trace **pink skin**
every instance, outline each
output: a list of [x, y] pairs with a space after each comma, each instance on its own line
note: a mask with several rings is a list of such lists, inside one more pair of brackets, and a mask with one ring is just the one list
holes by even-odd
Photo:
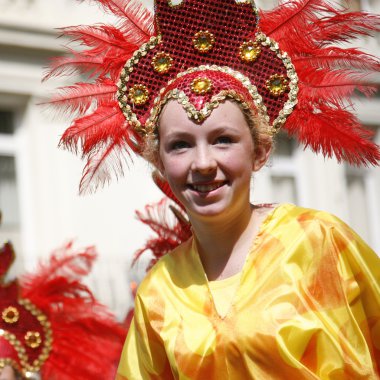
[[205, 121], [200, 125], [190, 120], [181, 105], [174, 101], [170, 101], [165, 107], [161, 115], [159, 131], [160, 135], [160, 154], [162, 170], [173, 191], [186, 208], [191, 218], [208, 218], [218, 216], [228, 218], [246, 213], [250, 209], [249, 204], [250, 184], [252, 172], [261, 166], [256, 158], [254, 145], [249, 128], [242, 112], [236, 103], [229, 101], [219, 105]]
[[162, 111], [159, 128], [160, 144], [160, 169], [177, 197], [185, 207], [192, 225], [199, 253], [206, 275], [209, 280], [226, 278], [239, 272], [242, 268], [251, 243], [264, 217], [264, 213], [250, 205], [250, 185], [252, 172], [260, 169], [266, 163], [271, 147], [270, 140], [255, 147], [248, 125], [242, 112], [238, 105], [230, 100], [219, 105], [200, 126], [189, 119], [184, 109], [175, 101], [169, 101]]
[[11, 366], [6, 366], [1, 370], [0, 368], [0, 380], [16, 380], [16, 376], [15, 372]]

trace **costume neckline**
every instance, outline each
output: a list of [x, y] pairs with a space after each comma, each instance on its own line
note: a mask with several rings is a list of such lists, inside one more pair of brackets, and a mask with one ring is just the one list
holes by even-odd
[[[196, 242], [194, 236], [192, 237], [191, 250], [193, 256], [195, 260], [195, 264], [199, 269], [199, 273], [202, 273], [203, 283], [202, 285], [206, 287], [209, 299], [215, 314], [219, 319], [223, 320], [229, 317], [232, 309], [236, 302], [238, 298], [242, 283], [245, 277], [247, 266], [248, 268], [248, 263], [252, 258], [253, 252], [255, 252], [258, 245], [263, 234], [263, 232], [274, 217], [281, 210], [288, 207], [294, 207], [294, 205], [287, 203], [283, 203], [281, 204], [272, 204], [274, 205], [273, 209], [269, 211], [260, 225], [257, 233], [252, 240], [241, 271], [234, 275], [222, 280], [228, 280], [232, 277], [239, 275], [240, 277], [239, 283], [236, 289], [236, 291], [233, 297], [230, 305], [225, 315], [220, 315], [217, 310], [212, 293], [210, 289], [209, 281], [206, 274], [204, 269], [196, 246]], [[218, 282], [219, 280], [213, 281]]]

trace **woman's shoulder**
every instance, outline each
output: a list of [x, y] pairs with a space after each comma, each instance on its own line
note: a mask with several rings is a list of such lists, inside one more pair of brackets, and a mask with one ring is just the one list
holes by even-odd
[[321, 210], [310, 208], [298, 206], [290, 203], [285, 203], [279, 205], [275, 208], [273, 213], [277, 220], [279, 219], [288, 220], [289, 222], [293, 222], [297, 224], [311, 224], [315, 225], [328, 226], [345, 229], [351, 229], [348, 225], [337, 216], [329, 212]]
[[163, 289], [166, 285], [170, 286], [173, 281], [173, 275], [180, 276], [182, 272], [188, 268], [188, 263], [190, 254], [189, 253], [192, 247], [192, 237], [186, 241], [182, 243], [170, 252], [166, 254], [158, 260], [148, 272], [139, 286], [138, 290], [138, 294], [143, 294], [153, 287], [157, 287]]

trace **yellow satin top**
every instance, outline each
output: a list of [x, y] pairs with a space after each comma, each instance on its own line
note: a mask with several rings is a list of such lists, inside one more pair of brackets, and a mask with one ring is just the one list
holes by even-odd
[[208, 283], [214, 305], [216, 310], [221, 318], [224, 318], [227, 314], [232, 304], [234, 297], [239, 286], [240, 282], [241, 272], [234, 275], [225, 279], [213, 281], [209, 281]]
[[159, 379], [239, 380], [286, 379], [290, 380], [313, 379], [340, 380], [379, 379], [380, 357], [380, 261], [376, 254], [345, 224], [330, 214], [285, 204], [277, 207], [266, 219], [249, 252], [232, 305], [224, 319], [216, 312], [204, 270], [192, 239], [161, 259], [151, 270], [138, 289], [135, 305], [135, 315], [123, 350], [116, 380]]

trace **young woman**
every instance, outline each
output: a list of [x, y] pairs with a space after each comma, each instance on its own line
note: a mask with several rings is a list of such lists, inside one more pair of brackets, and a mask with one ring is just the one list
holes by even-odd
[[185, 207], [193, 229], [193, 238], [159, 261], [143, 281], [137, 294], [134, 320], [125, 345], [119, 368], [119, 379], [257, 379], [292, 379], [377, 378], [379, 362], [378, 331], [380, 320], [380, 262], [375, 253], [347, 226], [331, 215], [290, 205], [254, 206], [249, 201], [251, 175], [265, 164], [271, 149], [271, 136], [259, 137], [262, 127], [255, 119], [249, 124], [238, 103], [226, 100], [200, 125], [189, 119], [181, 105], [172, 100], [165, 105], [159, 120], [159, 148], [157, 154], [158, 165], [174, 193]]
[[316, 151], [356, 164], [379, 164], [380, 150], [346, 107], [345, 101], [355, 88], [367, 93], [371, 92], [370, 75], [379, 69], [379, 60], [355, 49], [346, 49], [333, 45], [356, 35], [368, 35], [379, 28], [379, 17], [361, 13], [350, 14], [323, 0], [282, 1], [279, 7], [270, 12], [258, 12], [253, 1], [223, 0], [184, 0], [178, 4], [168, 0], [156, 0], [154, 28], [149, 15], [130, 1], [98, 0], [103, 5], [121, 18], [120, 30], [107, 26], [68, 28], [66, 33], [90, 47], [70, 58], [54, 62], [50, 76], [79, 63], [92, 70], [97, 82], [69, 87], [53, 101], [83, 113], [97, 102], [92, 112], [76, 119], [62, 137], [64, 146], [76, 149], [79, 141], [84, 155], [88, 159], [81, 185], [81, 191], [91, 190], [110, 179], [110, 167], [118, 172], [122, 166], [124, 149], [129, 147], [156, 165], [185, 209], [192, 227], [192, 238], [163, 258], [152, 268], [137, 291], [134, 317], [122, 354], [117, 379], [377, 379], [380, 366], [380, 269], [378, 257], [348, 226], [328, 213], [300, 208], [293, 205], [251, 205], [249, 200], [251, 176], [265, 165], [272, 148], [273, 138], [281, 127]]

